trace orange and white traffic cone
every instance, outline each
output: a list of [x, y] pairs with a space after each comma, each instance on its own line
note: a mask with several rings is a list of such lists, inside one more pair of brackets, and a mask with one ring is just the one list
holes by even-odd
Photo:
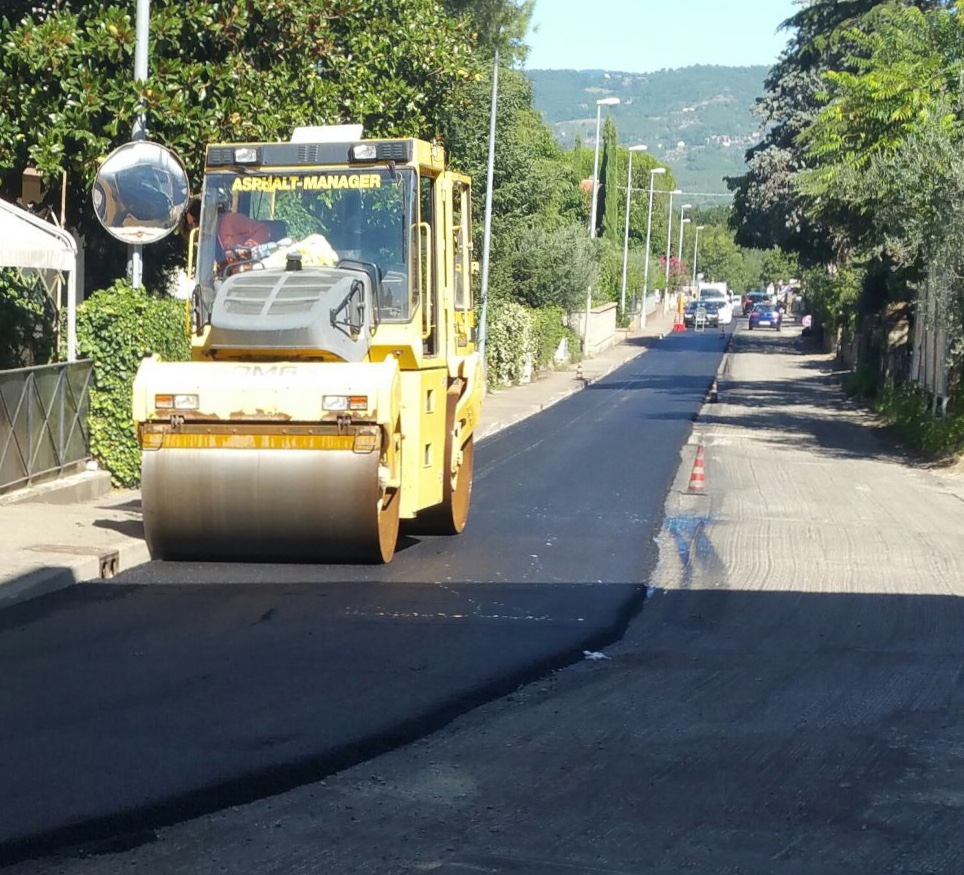
[[700, 444], [698, 447], [689, 483], [688, 492], [703, 492], [705, 488], [704, 461], [703, 454], [703, 448]]

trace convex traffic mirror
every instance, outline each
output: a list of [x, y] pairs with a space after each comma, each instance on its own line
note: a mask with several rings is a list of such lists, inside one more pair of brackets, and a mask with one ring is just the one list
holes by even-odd
[[148, 244], [162, 239], [177, 228], [188, 205], [190, 190], [187, 174], [181, 161], [166, 147], [150, 141], [135, 141], [120, 146], [103, 161], [95, 178], [92, 194], [93, 206], [98, 219], [111, 235], [128, 244]]

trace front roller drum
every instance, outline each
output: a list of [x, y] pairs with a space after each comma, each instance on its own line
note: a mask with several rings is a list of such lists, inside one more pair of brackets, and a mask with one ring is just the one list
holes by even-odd
[[348, 451], [289, 449], [161, 449], [144, 453], [142, 472], [142, 507], [147, 545], [153, 559], [182, 560], [341, 562], [388, 562], [393, 557], [398, 535], [400, 499], [397, 490], [383, 491], [379, 483], [379, 454]]

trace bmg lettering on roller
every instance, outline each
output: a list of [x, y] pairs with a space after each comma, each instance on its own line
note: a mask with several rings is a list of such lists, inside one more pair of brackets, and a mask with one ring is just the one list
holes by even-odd
[[266, 177], [246, 176], [235, 179], [232, 185], [232, 192], [263, 192], [270, 193], [282, 191], [355, 189], [362, 190], [381, 188], [382, 177], [378, 174], [345, 174], [332, 174], [297, 176], [276, 176]]

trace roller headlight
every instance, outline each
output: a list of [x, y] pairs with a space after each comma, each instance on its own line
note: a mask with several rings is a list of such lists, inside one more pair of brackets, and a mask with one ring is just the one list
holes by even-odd
[[331, 395], [327, 395], [322, 397], [322, 406], [324, 411], [334, 412], [354, 410], [368, 410], [368, 397], [359, 395], [351, 396]]
[[351, 159], [354, 161], [372, 161], [376, 159], [377, 155], [376, 144], [357, 144], [351, 147]]
[[196, 394], [159, 394], [155, 396], [155, 408], [161, 410], [161, 409], [174, 410], [199, 410], [199, 396]]
[[236, 147], [234, 151], [235, 162], [239, 164], [255, 164], [260, 163], [259, 149], [256, 147], [249, 147]]

